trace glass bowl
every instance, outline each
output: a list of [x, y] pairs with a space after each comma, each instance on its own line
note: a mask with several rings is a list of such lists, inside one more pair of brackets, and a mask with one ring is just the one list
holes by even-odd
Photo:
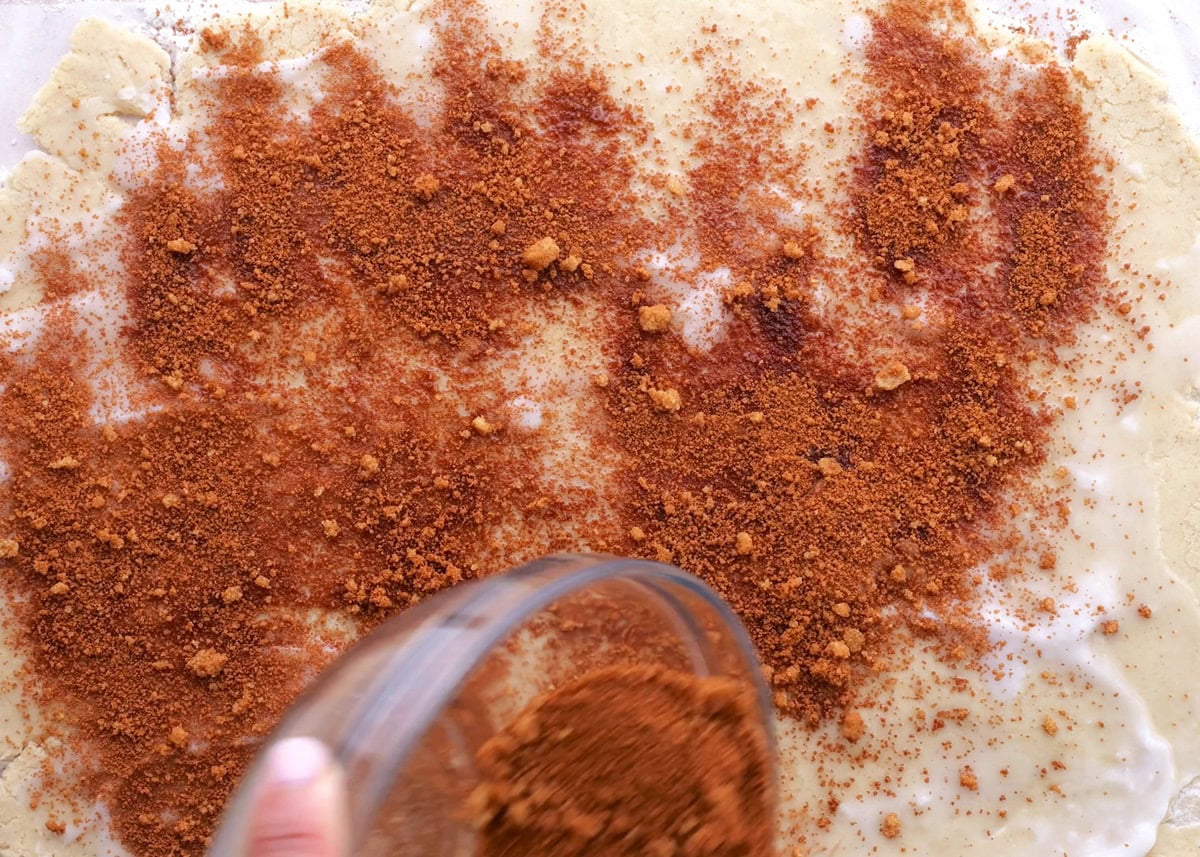
[[387, 621], [338, 660], [297, 700], [267, 741], [228, 804], [210, 850], [213, 857], [243, 857], [253, 793], [262, 773], [262, 758], [273, 743], [287, 737], [308, 736], [324, 741], [342, 768], [348, 788], [350, 854], [368, 856], [412, 853], [437, 857], [474, 854], [477, 834], [463, 807], [479, 780], [474, 765], [476, 750], [537, 696], [592, 669], [629, 664], [656, 665], [700, 676], [727, 676], [755, 688], [756, 716], [773, 751], [772, 708], [752, 644], [731, 609], [705, 584], [676, 568], [652, 562], [593, 555], [556, 555], [442, 593]]

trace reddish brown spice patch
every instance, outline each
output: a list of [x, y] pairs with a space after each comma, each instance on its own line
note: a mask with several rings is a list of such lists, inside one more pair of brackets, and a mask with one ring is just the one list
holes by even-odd
[[1091, 312], [1103, 293], [1103, 260], [1108, 219], [1106, 200], [1097, 177], [1099, 163], [1086, 134], [1085, 119], [1065, 72], [1051, 66], [1024, 83], [1027, 91], [996, 150], [994, 171], [1016, 177], [1016, 187], [999, 197], [995, 203], [1001, 228], [1006, 230], [1005, 296], [1024, 331], [1056, 342], [1069, 335], [1076, 318]]
[[724, 678], [698, 678], [657, 667], [631, 666], [597, 670], [536, 700], [479, 750], [477, 759], [482, 781], [470, 798], [482, 840], [478, 853], [487, 857], [536, 854], [557, 857], [580, 855], [688, 854], [700, 857], [757, 857], [773, 851], [774, 805], [769, 741], [757, 712], [752, 688]]
[[897, 838], [900, 834], [902, 829], [899, 817], [896, 813], [888, 813], [883, 819], [880, 826], [880, 831], [882, 835], [889, 839]]
[[924, 265], [945, 249], [959, 244], [976, 191], [971, 181], [981, 164], [981, 137], [996, 121], [983, 96], [986, 80], [971, 45], [962, 39], [934, 37], [923, 15], [899, 10], [875, 18], [867, 56], [870, 68], [884, 94], [871, 118], [868, 154], [861, 169], [858, 205], [866, 241], [880, 264], [901, 274], [907, 282], [916, 282]]

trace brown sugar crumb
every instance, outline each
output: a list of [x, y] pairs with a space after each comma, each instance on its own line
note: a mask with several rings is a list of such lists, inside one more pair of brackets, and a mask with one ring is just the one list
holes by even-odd
[[856, 743], [866, 734], [866, 728], [864, 719], [857, 710], [849, 709], [843, 716], [841, 726], [842, 736], [848, 741], [852, 743]]
[[321, 522], [323, 531], [325, 536], [330, 539], [335, 538], [340, 534], [340, 525], [334, 520], [330, 519], [326, 519]]
[[596, 670], [535, 700], [477, 751], [481, 783], [470, 797], [468, 809], [482, 838], [478, 853], [484, 857], [523, 854], [563, 857], [690, 854], [699, 857], [771, 853], [774, 831], [774, 807], [764, 732], [756, 721], [750, 689], [727, 678], [699, 678], [657, 667], [629, 665]]
[[211, 27], [205, 27], [200, 34], [200, 39], [202, 47], [206, 50], [211, 51], [217, 51], [224, 50], [229, 44], [229, 35], [225, 31], [215, 29]]
[[189, 738], [189, 733], [181, 726], [177, 725], [172, 727], [168, 737], [169, 742], [173, 745], [179, 748], [183, 748], [187, 746]]
[[1139, 606], [1137, 611], [1139, 616], [1144, 619], [1148, 619], [1152, 617], [1152, 609], [1147, 605], [1144, 604]]
[[666, 305], [659, 304], [650, 306], [643, 306], [639, 308], [638, 313], [639, 325], [643, 331], [654, 333], [661, 332], [669, 329], [672, 319], [672, 311]]
[[52, 595], [59, 596], [67, 594], [70, 590], [70, 586], [64, 581], [58, 581], [50, 587], [49, 592]]
[[1114, 635], [1118, 633], [1120, 628], [1118, 620], [1106, 620], [1101, 625], [1101, 630], [1104, 635]]
[[0, 540], [0, 558], [4, 559], [16, 557], [19, 553], [20, 546], [18, 541], [6, 538]]
[[560, 253], [560, 248], [556, 241], [549, 237], [544, 237], [526, 248], [522, 254], [522, 260], [527, 268], [539, 272], [544, 270], [556, 260]]
[[799, 260], [805, 258], [807, 253], [803, 244], [793, 240], [788, 240], [783, 243], [782, 253], [785, 257], [792, 260]]
[[255, 586], [262, 589], [271, 589], [271, 584], [270, 579], [263, 575], [259, 575], [255, 577], [254, 582]]
[[201, 677], [213, 677], [219, 674], [224, 668], [229, 659], [228, 656], [210, 648], [206, 648], [199, 651], [187, 660], [187, 667], [194, 674]]
[[1055, 736], [1059, 730], [1059, 726], [1056, 720], [1048, 714], [1044, 719], [1041, 725], [1042, 730], [1046, 735]]
[[243, 592], [241, 586], [230, 586], [223, 591], [221, 595], [222, 602], [229, 606], [241, 600], [243, 596]]
[[858, 653], [862, 651], [866, 641], [866, 635], [860, 630], [856, 628], [847, 628], [843, 633], [843, 640], [851, 653]]
[[[401, 293], [409, 288], [410, 282], [407, 276], [403, 274], [389, 274], [376, 288], [376, 293], [385, 296], [393, 296]], [[306, 352], [304, 358], [307, 363], [315, 363], [317, 356], [314, 352]]]
[[960, 770], [959, 779], [960, 786], [968, 790], [977, 791], [979, 786], [977, 775], [969, 765]]
[[433, 199], [434, 195], [441, 189], [441, 182], [431, 174], [425, 173], [420, 175], [414, 180], [413, 185], [414, 193], [422, 200], [427, 202]]
[[880, 831], [883, 836], [889, 839], [895, 839], [901, 834], [901, 823], [897, 813], [888, 813], [881, 822]]
[[167, 249], [176, 254], [185, 255], [193, 253], [196, 249], [196, 245], [186, 239], [180, 238], [175, 238], [167, 242]]
[[913, 320], [918, 318], [922, 313], [921, 308], [916, 305], [910, 304], [904, 306], [901, 311], [901, 317], [906, 320]]
[[54, 460], [48, 465], [49, 469], [56, 470], [72, 470], [80, 467], [81, 462], [73, 456], [67, 455]]
[[817, 463], [817, 467], [823, 477], [831, 477], [836, 476], [842, 473], [844, 469], [840, 463], [835, 459], [830, 457], [821, 457]]
[[496, 426], [481, 415], [473, 418], [471, 425], [473, 431], [478, 435], [486, 437], [492, 435], [496, 430]]
[[682, 397], [678, 390], [671, 388], [664, 389], [650, 388], [647, 393], [653, 404], [656, 409], [665, 412], [676, 412], [680, 410], [682, 406]]
[[894, 390], [911, 380], [911, 375], [907, 366], [900, 361], [891, 361], [875, 375], [874, 382], [876, 388], [886, 391]]
[[628, 532], [629, 538], [636, 542], [644, 541], [646, 537], [645, 531], [640, 527], [631, 527]]
[[1011, 189], [1015, 184], [1016, 180], [1014, 176], [1010, 174], [1006, 174], [997, 179], [992, 188], [998, 193], [1004, 193]]
[[743, 556], [751, 554], [754, 549], [754, 541], [750, 534], [744, 531], [737, 532], [735, 543], [735, 548], [737, 555]]
[[364, 454], [360, 459], [360, 475], [365, 478], [373, 476], [379, 472], [380, 464], [379, 459], [370, 454]]

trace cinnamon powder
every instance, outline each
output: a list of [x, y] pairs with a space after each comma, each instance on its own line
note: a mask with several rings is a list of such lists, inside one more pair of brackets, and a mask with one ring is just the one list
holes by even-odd
[[766, 726], [758, 718], [752, 688], [731, 679], [693, 676], [658, 667], [629, 665], [596, 670], [535, 700], [477, 752], [481, 783], [470, 798], [482, 842], [477, 852], [484, 857], [537, 854], [555, 857], [578, 855], [768, 855], [773, 853], [774, 819], [772, 769]]
[[[776, 142], [804, 102], [766, 95], [724, 63], [719, 35], [693, 55], [712, 81], [691, 128], [698, 163], [681, 180], [665, 181], [668, 215], [649, 222], [630, 181], [651, 130], [610, 92], [602, 70], [544, 55], [550, 74], [540, 84], [492, 43], [470, 2], [450, 0], [436, 30], [436, 78], [446, 96], [432, 122], [416, 122], [363, 53], [331, 42], [325, 96], [303, 122], [294, 118], [252, 32], [213, 33], [203, 43], [230, 71], [208, 84], [210, 154], [168, 147], [121, 211], [123, 275], [113, 283], [131, 307], [113, 354], [136, 367], [128, 420], [105, 414], [76, 311], [60, 303], [35, 347], [4, 359], [0, 443], [11, 472], [0, 536], [30, 693], [77, 753], [66, 784], [81, 799], [106, 798], [118, 837], [137, 854], [199, 853], [255, 745], [311, 676], [345, 643], [431, 593], [549, 551], [580, 548], [671, 561], [702, 577], [734, 606], [758, 646], [780, 711], [810, 723], [841, 722], [846, 743], [868, 749], [874, 739], [859, 715], [910, 633], [938, 644], [948, 659], [967, 660], [988, 644], [974, 598], [984, 561], [1006, 556], [990, 573], [1021, 573], [1046, 552], [1011, 531], [1011, 506], [1051, 519], [1060, 508], [1031, 478], [1043, 460], [1054, 415], [1028, 385], [1029, 364], [1097, 311], [1105, 237], [1104, 192], [1079, 105], [1059, 70], [990, 68], [979, 42], [938, 32], [929, 8], [902, 5], [877, 18], [869, 50], [861, 152], [849, 166], [851, 259], [827, 258], [818, 233], [787, 220], [790, 202], [747, 189], [774, 181], [821, 206], [821, 193], [796, 180], [804, 165]], [[571, 468], [598, 484], [567, 487], [541, 464], [553, 445], [545, 433], [525, 428], [489, 361], [517, 353], [540, 327], [588, 310], [605, 369], [578, 399], [605, 471], [581, 458]], [[678, 242], [708, 269], [728, 268], [726, 336], [707, 354], [682, 341], [638, 253]], [[1012, 112], [997, 97], [1020, 73], [1030, 98]], [[832, 295], [837, 314], [822, 310], [817, 285]]]

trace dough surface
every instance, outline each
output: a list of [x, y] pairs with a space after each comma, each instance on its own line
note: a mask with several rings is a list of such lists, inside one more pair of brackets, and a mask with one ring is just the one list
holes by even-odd
[[[1046, 479], [1056, 466], [1068, 469], [1072, 503], [1071, 530], [1056, 535], [1060, 573], [1077, 579], [1081, 606], [1103, 606], [1120, 621], [1121, 633], [1100, 638], [1069, 618], [1011, 643], [1037, 669], [1083, 675], [1090, 690], [1052, 705], [1084, 722], [1098, 718], [1117, 724], [1102, 735], [1082, 729], [1072, 735], [1061, 800], [1047, 795], [1035, 774], [1013, 776], [1009, 790], [1031, 803], [1003, 820], [967, 813], [942, 780], [959, 763], [928, 735], [909, 748], [908, 768], [935, 771], [933, 786], [912, 777], [892, 795], [843, 800], [830, 828], [808, 839], [805, 854], [884, 853], [1011, 855], [1058, 853], [1087, 857], [1121, 853], [1179, 857], [1200, 850], [1200, 689], [1191, 660], [1200, 648], [1200, 298], [1200, 145], [1190, 135], [1154, 71], [1109, 35], [1092, 35], [1074, 44], [1069, 66], [1086, 109], [1092, 138], [1112, 164], [1107, 174], [1116, 224], [1107, 266], [1114, 288], [1153, 290], [1144, 307], [1152, 346], [1112, 368], [1118, 379], [1140, 389], [1135, 403], [1119, 406], [1098, 395], [1061, 414]], [[204, 137], [204, 85], [220, 64], [190, 36], [172, 36], [166, 28], [136, 32], [95, 17], [79, 24], [64, 55], [20, 121], [37, 146], [0, 182], [0, 311], [5, 314], [4, 348], [17, 353], [38, 328], [45, 284], [32, 260], [40, 248], [68, 246], [88, 266], [117, 268], [119, 262], [93, 249], [114, 241], [112, 214], [153, 164], [146, 141], [165, 136], [184, 144]], [[836, 0], [742, 4], [608, 0], [546, 25], [536, 0], [496, 1], [488, 6], [490, 31], [514, 60], [534, 58], [540, 24], [573, 44], [586, 45], [607, 71], [612, 95], [638, 108], [657, 136], [640, 179], [651, 189], [654, 176], [685, 175], [692, 153], [684, 127], [709, 81], [687, 54], [701, 27], [713, 25], [740, 45], [736, 67], [765, 88], [813, 99], [812, 108], [778, 142], [805, 154], [811, 182], [828, 187], [828, 209], [807, 212], [838, 253], [839, 170], [860, 146], [855, 106], [868, 7], [850, 9]], [[321, 97], [324, 46], [345, 38], [369, 51], [417, 114], [439, 95], [429, 69], [427, 4], [376, 1], [357, 13], [336, 3], [294, 4], [217, 16], [232, 32], [243, 18], [262, 36], [267, 60], [288, 69], [291, 108], [300, 116]], [[46, 821], [64, 814], [53, 793], [30, 806], [38, 771], [47, 758], [44, 721], [22, 701], [19, 656], [7, 650], [0, 666], [0, 855], [121, 853], [105, 832], [105, 809], [93, 806], [60, 835]], [[969, 751], [976, 769], [998, 769], [1006, 758], [1048, 758], [1058, 748], [1039, 726], [1053, 694], [1027, 676], [1005, 692], [1002, 722], [984, 724], [989, 702]], [[832, 736], [780, 722], [788, 808], [803, 813], [804, 786], [822, 760], [815, 749]], [[914, 663], [897, 682], [891, 729], [924, 704], [905, 693], [932, 676], [953, 677], [947, 666], [914, 649]], [[981, 36], [998, 52], [1025, 58], [1054, 55], [1049, 45], [980, 23]], [[1082, 362], [1107, 368], [1126, 343], [1099, 328], [1079, 344]], [[563, 331], [543, 331], [530, 348], [552, 348], [588, 324], [584, 318], [562, 320]], [[846, 776], [865, 783], [886, 775], [893, 758], [846, 766]], [[904, 836], [893, 841], [880, 836], [877, 819], [890, 810], [905, 813]], [[1072, 382], [1048, 370], [1042, 389], [1058, 401], [1075, 392]], [[1151, 606], [1155, 621], [1138, 623], [1136, 607]], [[192, 14], [197, 30], [213, 18], [198, 7]], [[997, 604], [1017, 594], [998, 590]]]

